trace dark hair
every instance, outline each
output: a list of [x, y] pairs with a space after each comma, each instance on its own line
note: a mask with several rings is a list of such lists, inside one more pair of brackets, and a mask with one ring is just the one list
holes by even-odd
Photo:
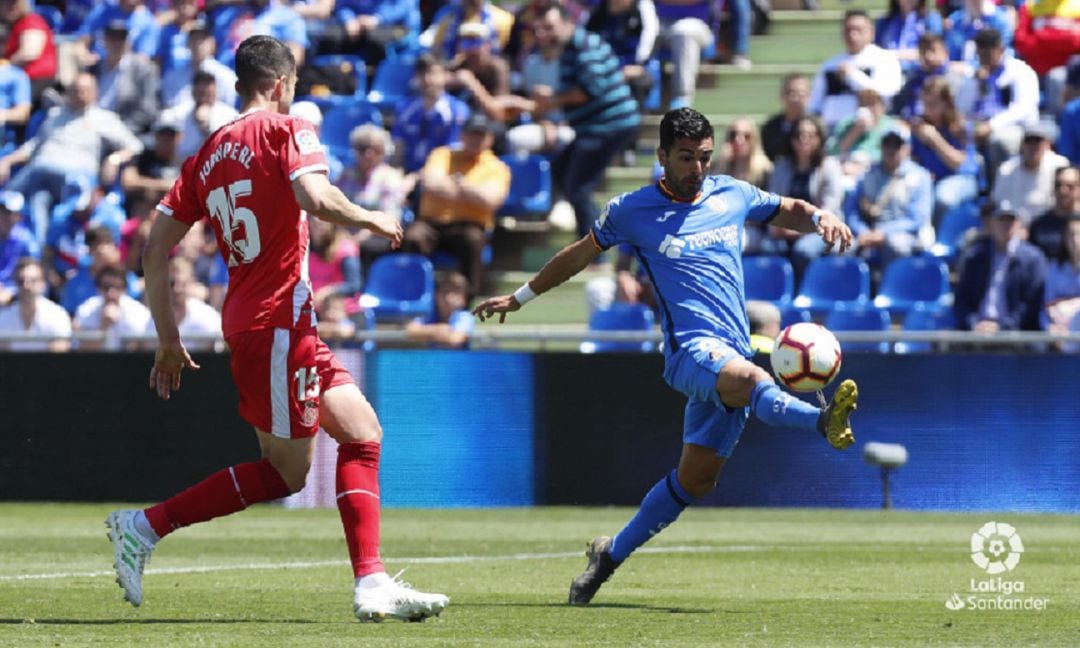
[[259, 90], [272, 84], [277, 79], [295, 72], [296, 64], [292, 52], [283, 42], [270, 36], [261, 35], [249, 37], [239, 44], [235, 57], [235, 71], [237, 75], [237, 90], [242, 96], [249, 97]]
[[12, 276], [16, 276], [24, 269], [31, 266], [36, 266], [44, 275], [44, 266], [41, 261], [33, 257], [25, 256], [18, 259], [13, 269]]
[[783, 75], [782, 81], [781, 88], [785, 88], [791, 83], [798, 80], [802, 80], [807, 81], [809, 80], [808, 76], [804, 73], [800, 72], [793, 72]]
[[198, 85], [211, 83], [216, 85], [216, 77], [211, 73], [204, 70], [198, 70], [193, 76], [192, 81], [193, 85]]
[[108, 226], [99, 224], [91, 227], [87, 230], [84, 236], [84, 241], [89, 249], [99, 244], [106, 243], [115, 243], [115, 238], [112, 231]]
[[933, 46], [940, 44], [944, 45], [944, 38], [939, 34], [927, 31], [920, 35], [917, 42], [917, 48], [920, 50], [927, 49]]
[[552, 10], [557, 10], [560, 16], [564, 21], [570, 18], [570, 14], [568, 9], [563, 3], [556, 0], [545, 0], [538, 4], [533, 15], [537, 17], [543, 16]]
[[423, 74], [435, 67], [445, 67], [443, 62], [435, 56], [429, 52], [425, 52], [418, 56], [414, 67], [415, 72], [418, 76]]
[[[1065, 165], [1067, 166], [1062, 166], [1056, 169], [1054, 175], [1055, 187], [1060, 180], [1061, 175], [1068, 172], [1075, 172], [1080, 173], [1080, 167], [1073, 165]], [[1078, 217], [1080, 217], [1080, 213], [1077, 213]]]
[[441, 293], [448, 292], [462, 292], [468, 294], [469, 288], [468, 281], [464, 275], [457, 271], [451, 271], [438, 277], [436, 291]]
[[704, 115], [694, 109], [686, 107], [670, 111], [664, 115], [660, 125], [660, 148], [669, 152], [676, 140], [682, 138], [698, 141], [714, 137], [714, 131], [712, 125]]
[[849, 19], [858, 17], [870, 21], [870, 17], [867, 11], [860, 9], [848, 9], [844, 14], [843, 23], [847, 23]]
[[990, 28], [978, 30], [973, 39], [977, 48], [996, 48], [1002, 46], [1003, 42], [1002, 34], [998, 30]]
[[126, 290], [127, 284], [127, 277], [124, 268], [118, 265], [112, 264], [104, 266], [98, 270], [94, 277], [96, 286], [100, 289], [105, 281], [110, 278], [118, 278]]
[[[888, 8], [885, 17], [888, 18], [896, 17], [900, 15], [900, 9], [899, 0], [889, 0]], [[917, 0], [917, 3], [914, 9], [914, 13], [919, 16], [925, 16], [927, 13], [926, 0]]]
[[[795, 141], [798, 136], [798, 133], [803, 124], [808, 123], [812, 125], [816, 131], [819, 139], [819, 143], [818, 148], [812, 156], [812, 165], [815, 169], [820, 167], [825, 156], [825, 146], [827, 138], [827, 130], [822, 121], [814, 116], [809, 115], [805, 115], [795, 120], [789, 133], [789, 142]], [[793, 152], [791, 158], [794, 164], [794, 154]]]

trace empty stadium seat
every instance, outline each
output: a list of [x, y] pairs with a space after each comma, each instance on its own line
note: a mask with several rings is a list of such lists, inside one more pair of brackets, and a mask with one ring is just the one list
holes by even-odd
[[[891, 325], [889, 314], [886, 310], [869, 303], [852, 303], [838, 302], [825, 319], [825, 327], [833, 331], [888, 331]], [[889, 349], [889, 342], [843, 342], [842, 347], [843, 351], [865, 351], [887, 353]]]
[[522, 153], [501, 156], [500, 158], [511, 170], [511, 184], [507, 198], [497, 214], [500, 216], [513, 216], [517, 218], [546, 218], [552, 208], [552, 176], [551, 165], [546, 157], [534, 154]]
[[856, 257], [836, 255], [814, 258], [807, 267], [797, 295], [793, 301], [793, 305], [799, 308], [807, 308], [815, 312], [823, 312], [832, 309], [835, 304], [843, 302], [860, 302], [869, 300], [870, 292], [870, 271], [865, 261]]
[[749, 256], [743, 259], [744, 282], [747, 299], [766, 301], [782, 307], [790, 303], [794, 294], [794, 272], [790, 261], [783, 256]]
[[[951, 307], [932, 306], [919, 303], [908, 312], [903, 322], [903, 331], [926, 331], [949, 330], [955, 329], [955, 318]], [[923, 341], [900, 341], [895, 344], [895, 352], [900, 353], [926, 353], [933, 350], [932, 343]]]
[[[589, 329], [593, 331], [652, 331], [654, 326], [654, 314], [650, 308], [641, 304], [632, 304], [618, 303], [609, 308], [595, 311], [590, 318]], [[652, 341], [640, 342], [623, 342], [587, 340], [580, 345], [580, 352], [585, 353], [622, 352], [649, 352], [655, 350], [655, 345]]]
[[981, 224], [979, 205], [973, 202], [959, 204], [944, 214], [936, 229], [936, 241], [931, 250], [934, 255], [950, 261], [954, 259], [970, 230], [980, 228]]
[[356, 100], [331, 106], [324, 115], [321, 133], [321, 138], [331, 154], [337, 157], [347, 166], [354, 164], [355, 158], [352, 148], [349, 143], [349, 135], [354, 128], [360, 125], [371, 123], [382, 127], [383, 123], [381, 114], [372, 104]]
[[793, 324], [803, 322], [812, 322], [812, 315], [809, 310], [802, 308], [798, 308], [790, 304], [780, 307], [781, 317], [781, 329], [785, 328]]
[[412, 78], [414, 74], [415, 60], [410, 57], [396, 57], [384, 59], [376, 69], [372, 81], [371, 88], [367, 96], [368, 101], [376, 105], [380, 108], [391, 108], [408, 95]]
[[359, 299], [360, 307], [373, 311], [377, 321], [401, 321], [430, 315], [434, 308], [434, 271], [431, 261], [422, 255], [400, 253], [380, 257], [372, 264], [363, 293]]
[[948, 267], [944, 260], [928, 256], [920, 256], [896, 258], [885, 268], [880, 288], [873, 301], [874, 305], [889, 310], [891, 314], [905, 314], [918, 304], [930, 306], [948, 306], [951, 302], [951, 297]]

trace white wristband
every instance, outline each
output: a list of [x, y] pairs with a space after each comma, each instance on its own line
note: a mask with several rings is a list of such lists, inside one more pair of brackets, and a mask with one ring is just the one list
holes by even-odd
[[532, 290], [527, 281], [513, 293], [513, 296], [520, 306], [524, 306], [528, 302], [536, 298], [537, 294]]

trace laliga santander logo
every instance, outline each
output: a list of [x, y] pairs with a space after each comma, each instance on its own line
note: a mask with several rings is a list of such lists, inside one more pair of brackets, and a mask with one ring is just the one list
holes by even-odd
[[1006, 523], [999, 523], [991, 521], [987, 523], [971, 536], [971, 553], [973, 562], [980, 568], [992, 575], [1014, 570], [1019, 563], [1024, 549], [1021, 538], [1014, 527]]

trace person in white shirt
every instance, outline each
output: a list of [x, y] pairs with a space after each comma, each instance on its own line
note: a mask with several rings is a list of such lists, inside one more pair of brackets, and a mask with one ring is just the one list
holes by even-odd
[[18, 260], [14, 274], [17, 286], [16, 298], [12, 304], [0, 310], [0, 332], [23, 332], [37, 334], [41, 336], [56, 336], [51, 339], [16, 341], [0, 343], [0, 348], [15, 351], [46, 351], [61, 352], [70, 349], [72, 328], [71, 321], [66, 311], [60, 306], [44, 297], [46, 285], [43, 267], [38, 260], [28, 257]]
[[903, 81], [902, 69], [894, 52], [881, 48], [874, 44], [874, 24], [864, 10], [850, 10], [844, 15], [843, 34], [846, 52], [830, 59], [823, 64], [813, 80], [809, 105], [810, 112], [819, 115], [830, 129], [842, 118], [853, 114], [858, 106], [857, 93], [866, 88], [875, 90], [888, 104], [893, 96], [901, 89]]
[[1019, 153], [1001, 164], [991, 195], [993, 204], [1009, 203], [1014, 206], [1024, 225], [1030, 225], [1033, 219], [1054, 206], [1054, 179], [1058, 169], [1069, 166], [1069, 160], [1050, 149], [1056, 135], [1056, 127], [1050, 122], [1037, 122], [1024, 129]]
[[125, 342], [124, 336], [141, 336], [153, 333], [153, 321], [148, 308], [126, 294], [126, 275], [124, 269], [118, 266], [106, 266], [99, 271], [95, 278], [99, 293], [80, 304], [75, 313], [74, 328], [80, 331], [104, 331], [104, 339], [80, 341], [79, 349], [116, 351], [126, 348], [139, 348], [139, 342]]
[[1025, 127], [1039, 121], [1039, 102], [1040, 94], [1038, 76], [1028, 64], [1007, 54], [999, 31], [992, 29], [978, 31], [974, 39], [979, 63], [978, 69], [961, 84], [957, 91], [957, 107], [966, 118], [975, 123], [974, 131], [979, 147], [986, 159], [988, 172], [993, 174], [1006, 159], [1018, 152]]
[[177, 256], [170, 261], [170, 275], [173, 309], [175, 313], [182, 342], [189, 350], [206, 351], [215, 349], [215, 338], [221, 337], [221, 318], [219, 313], [207, 303], [193, 294], [198, 291], [206, 292], [205, 288], [197, 284], [194, 278], [194, 269], [189, 259]]
[[182, 160], [196, 153], [209, 135], [236, 117], [238, 113], [236, 109], [220, 101], [218, 97], [216, 78], [210, 72], [197, 71], [192, 81], [191, 100], [185, 102], [164, 111], [160, 118], [164, 120], [181, 126], [181, 138], [177, 150], [178, 155]]

